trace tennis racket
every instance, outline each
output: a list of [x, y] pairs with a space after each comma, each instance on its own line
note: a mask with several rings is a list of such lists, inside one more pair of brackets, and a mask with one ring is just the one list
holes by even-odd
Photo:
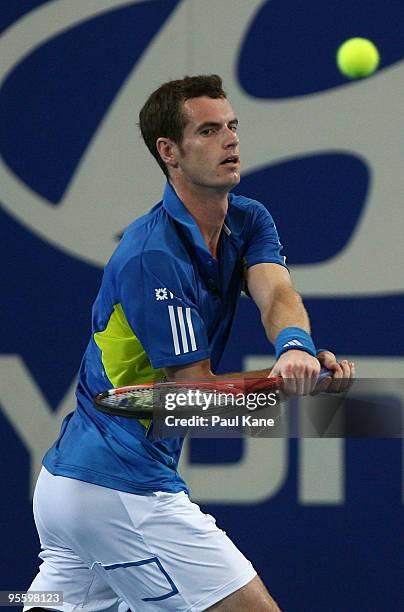
[[[267, 394], [267, 398], [273, 400], [270, 394], [276, 394], [282, 390], [284, 379], [280, 376], [270, 378], [222, 380], [217, 378], [212, 381], [160, 382], [151, 384], [142, 384], [111, 389], [105, 391], [97, 395], [94, 399], [94, 405], [97, 410], [111, 415], [137, 419], [153, 419], [154, 414], [171, 414], [174, 409], [176, 414], [186, 417], [195, 414], [201, 409], [207, 415], [219, 414], [232, 409], [239, 409], [244, 407], [242, 396], [261, 395], [262, 403], [254, 408], [248, 407], [249, 411], [262, 409], [268, 406], [264, 399], [263, 394]], [[332, 374], [327, 370], [322, 370], [319, 376], [318, 382]]]

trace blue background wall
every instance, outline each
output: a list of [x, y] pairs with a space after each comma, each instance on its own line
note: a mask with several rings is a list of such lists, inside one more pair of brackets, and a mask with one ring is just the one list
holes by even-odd
[[[0, 8], [0, 207], [2, 276], [0, 374], [0, 454], [2, 550], [0, 554], [0, 590], [27, 588], [37, 568], [38, 542], [31, 514], [31, 495], [42, 454], [54, 439], [63, 416], [74, 408], [74, 378], [88, 338], [91, 306], [107, 259], [125, 225], [159, 199], [164, 179], [137, 136], [137, 113], [148, 92], [165, 80], [199, 72], [219, 72], [240, 120], [243, 179], [237, 191], [264, 201], [276, 220], [296, 285], [305, 297], [317, 343], [356, 360], [362, 376], [402, 376], [404, 360], [403, 339], [404, 280], [403, 209], [404, 6], [397, 0], [320, 2], [316, 0], [164, 0], [138, 1], [6, 0]], [[285, 611], [317, 611], [400, 610], [403, 561], [399, 538], [402, 521], [402, 441], [365, 439], [341, 441], [282, 441], [280, 447], [268, 440], [247, 448], [244, 441], [191, 441], [182, 466], [189, 479], [194, 496], [218, 521], [251, 560]], [[272, 361], [272, 350], [261, 330], [256, 306], [244, 298], [221, 370], [229, 371]], [[347, 82], [336, 70], [335, 53], [339, 43], [352, 36], [370, 37], [381, 50], [381, 68], [374, 77], [358, 82]], [[248, 455], [261, 460], [242, 481], [234, 482]], [[264, 483], [271, 470], [278, 470], [279, 482]], [[307, 458], [319, 455], [317, 468]], [[223, 489], [214, 483], [223, 474]]]

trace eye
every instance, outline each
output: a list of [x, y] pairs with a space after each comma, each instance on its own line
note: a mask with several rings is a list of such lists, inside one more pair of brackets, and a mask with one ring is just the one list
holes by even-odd
[[238, 124], [232, 124], [230, 125], [229, 126], [229, 130], [230, 128], [233, 132], [237, 132], [238, 128]]
[[214, 132], [214, 128], [207, 128], [201, 131], [201, 135], [205, 136], [209, 136], [210, 135]]

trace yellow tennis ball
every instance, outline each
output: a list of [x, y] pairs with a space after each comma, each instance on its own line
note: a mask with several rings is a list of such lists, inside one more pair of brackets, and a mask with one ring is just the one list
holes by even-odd
[[351, 38], [343, 43], [339, 48], [337, 52], [337, 64], [341, 72], [347, 77], [351, 79], [363, 78], [368, 76], [375, 72], [379, 65], [380, 57], [377, 47], [370, 40], [363, 38]]

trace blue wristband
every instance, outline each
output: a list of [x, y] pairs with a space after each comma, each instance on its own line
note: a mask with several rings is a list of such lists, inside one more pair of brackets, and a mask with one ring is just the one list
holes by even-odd
[[284, 353], [289, 350], [302, 350], [313, 356], [316, 356], [316, 350], [311, 336], [304, 329], [297, 327], [289, 327], [282, 330], [278, 335], [275, 344], [276, 360]]

